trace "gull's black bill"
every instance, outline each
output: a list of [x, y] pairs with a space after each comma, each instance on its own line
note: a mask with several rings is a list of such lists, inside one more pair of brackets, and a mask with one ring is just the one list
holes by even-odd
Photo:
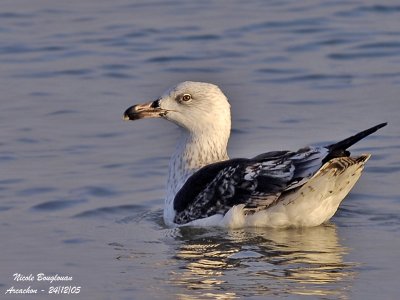
[[161, 109], [159, 105], [159, 100], [155, 100], [157, 101], [154, 101], [142, 104], [138, 104], [130, 107], [124, 112], [123, 119], [126, 120], [136, 120], [146, 118], [154, 118], [161, 117], [166, 114], [166, 110]]

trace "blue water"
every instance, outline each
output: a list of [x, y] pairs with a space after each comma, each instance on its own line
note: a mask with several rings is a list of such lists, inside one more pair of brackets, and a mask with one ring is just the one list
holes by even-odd
[[[0, 291], [2, 299], [53, 299], [73, 297], [83, 299], [399, 299], [398, 279], [400, 236], [400, 117], [400, 6], [398, 1], [148, 1], [78, 1], [2, 0], [0, 4], [0, 102]], [[167, 88], [183, 80], [197, 80], [217, 83], [230, 99], [233, 112], [233, 133], [229, 147], [230, 157], [249, 157], [269, 150], [296, 149], [308, 144], [323, 144], [343, 138], [381, 122], [388, 121], [390, 125], [352, 148], [355, 153], [367, 152], [373, 154], [360, 181], [330, 223], [316, 228], [283, 230], [257, 229], [228, 230], [218, 229], [167, 229], [162, 222], [163, 199], [168, 162], [178, 135], [176, 127], [163, 120], [122, 122], [122, 113], [128, 106], [156, 98]], [[30, 274], [44, 273], [74, 277], [68, 282], [13, 281], [13, 273]], [[47, 295], [50, 286], [82, 286], [78, 296]], [[17, 296], [4, 293], [11, 287], [39, 289], [40, 295]]]

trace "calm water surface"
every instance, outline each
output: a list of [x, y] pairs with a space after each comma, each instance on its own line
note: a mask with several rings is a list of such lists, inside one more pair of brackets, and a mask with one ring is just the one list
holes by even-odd
[[[2, 299], [69, 299], [74, 296], [47, 295], [50, 286], [64, 285], [81, 286], [81, 292], [75, 299], [375, 299], [398, 299], [400, 258], [400, 130], [400, 6], [398, 1], [150, 1], [76, 1], [2, 0], [0, 4], [0, 75], [1, 81], [0, 140], [0, 290]], [[374, 153], [362, 178], [330, 223], [316, 228], [283, 230], [257, 229], [228, 230], [220, 229], [167, 229], [162, 222], [163, 199], [168, 161], [178, 135], [177, 127], [162, 120], [151, 120], [134, 123], [121, 121], [122, 112], [130, 105], [158, 97], [167, 87], [184, 80], [198, 80], [218, 83], [228, 96], [233, 108], [233, 133], [229, 148], [231, 157], [250, 156], [269, 150], [296, 149], [304, 145], [327, 143], [387, 120], [390, 125], [353, 148], [354, 153], [369, 152]], [[30, 274], [44, 273], [73, 276], [73, 282], [18, 282], [13, 280], [13, 273]], [[41, 294], [20, 296], [4, 294], [12, 286], [19, 288], [37, 288]]]

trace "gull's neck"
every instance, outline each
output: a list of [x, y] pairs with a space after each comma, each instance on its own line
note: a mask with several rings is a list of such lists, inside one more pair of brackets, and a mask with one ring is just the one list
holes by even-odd
[[175, 184], [174, 195], [179, 190], [188, 177], [204, 166], [220, 161], [228, 159], [227, 150], [227, 145], [229, 137], [218, 134], [211, 135], [204, 133], [195, 135], [191, 133], [183, 132], [177, 145], [177, 147], [170, 161], [168, 181], [169, 181], [168, 186], [172, 188]]
[[229, 130], [224, 130], [208, 132], [204, 131], [200, 133], [196, 134], [185, 131], [182, 134], [180, 138], [175, 151], [170, 161], [167, 185], [167, 193], [165, 201], [164, 219], [167, 220], [171, 218], [170, 216], [174, 215], [173, 208], [173, 201], [177, 193], [190, 176], [202, 167], [210, 164], [228, 159], [227, 150], [227, 146], [230, 133], [230, 123], [229, 125]]

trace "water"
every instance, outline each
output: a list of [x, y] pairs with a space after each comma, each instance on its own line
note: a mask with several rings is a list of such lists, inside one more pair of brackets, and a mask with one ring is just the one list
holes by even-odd
[[[0, 4], [0, 75], [1, 79], [0, 142], [0, 265], [0, 289], [3, 299], [55, 299], [62, 295], [47, 295], [50, 286], [67, 285], [82, 287], [78, 299], [375, 299], [397, 299], [400, 237], [400, 195], [398, 184], [400, 177], [399, 135], [400, 89], [400, 7], [397, 1], [250, 1], [75, 1], [3, 0]], [[178, 135], [176, 127], [162, 120], [122, 122], [122, 113], [128, 106], [158, 97], [166, 88], [183, 80], [201, 80], [219, 84], [232, 103], [234, 127], [229, 149], [231, 157], [252, 156], [267, 150], [295, 149], [308, 144], [322, 144], [342, 138], [381, 122], [388, 121], [388, 126], [353, 148], [354, 153], [369, 152], [374, 153], [361, 180], [330, 223], [317, 228], [284, 230], [256, 229], [229, 230], [217, 229], [167, 229], [162, 222], [163, 195], [168, 161]], [[13, 273], [31, 274], [43, 273], [74, 277], [70, 282], [13, 281]], [[42, 294], [19, 296], [4, 293], [12, 286], [19, 288], [35, 287]]]

